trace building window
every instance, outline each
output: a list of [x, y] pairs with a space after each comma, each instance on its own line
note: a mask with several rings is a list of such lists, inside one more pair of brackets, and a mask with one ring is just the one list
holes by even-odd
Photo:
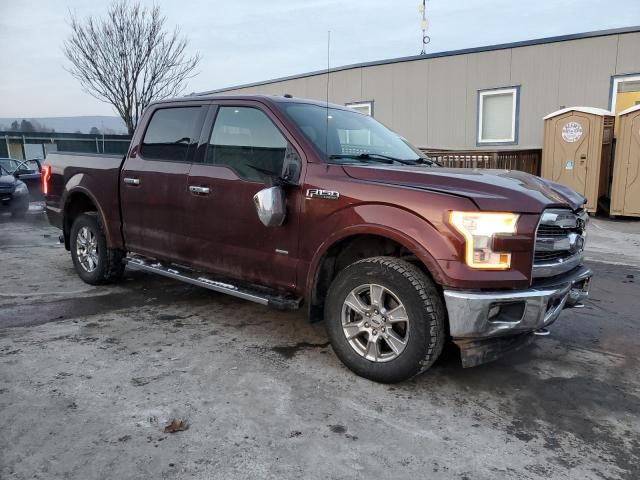
[[364, 101], [366, 102], [348, 103], [344, 105], [366, 115], [373, 116], [373, 101]]
[[519, 87], [504, 88], [478, 91], [478, 131], [477, 140], [478, 144], [516, 144], [517, 142]]
[[640, 75], [634, 74], [630, 75], [627, 75], [612, 77], [612, 83], [610, 105], [610, 110], [615, 114], [635, 105], [640, 101]]

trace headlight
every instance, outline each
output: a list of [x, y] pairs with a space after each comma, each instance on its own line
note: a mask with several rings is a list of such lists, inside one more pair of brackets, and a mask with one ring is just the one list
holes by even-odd
[[511, 213], [470, 212], [451, 211], [449, 218], [451, 225], [465, 237], [465, 259], [468, 266], [472, 268], [482, 269], [505, 270], [510, 268], [511, 262], [511, 254], [507, 252], [496, 252], [492, 250], [492, 240], [495, 234], [513, 234], [516, 230], [516, 225], [519, 215]]
[[26, 184], [25, 184], [21, 182], [19, 183], [18, 183], [15, 189], [15, 193], [27, 193], [28, 191]]

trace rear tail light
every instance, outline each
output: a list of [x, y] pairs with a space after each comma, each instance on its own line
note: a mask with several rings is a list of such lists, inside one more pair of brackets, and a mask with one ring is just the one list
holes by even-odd
[[41, 172], [42, 187], [42, 191], [44, 195], [47, 195], [49, 191], [49, 181], [51, 177], [51, 166], [49, 165], [44, 165]]

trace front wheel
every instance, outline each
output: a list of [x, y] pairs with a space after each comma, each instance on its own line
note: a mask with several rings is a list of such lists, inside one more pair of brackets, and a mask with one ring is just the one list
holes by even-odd
[[78, 216], [72, 226], [70, 234], [70, 246], [72, 259], [77, 273], [84, 282], [95, 285], [116, 281], [122, 276], [124, 269], [123, 259], [124, 254], [121, 250], [108, 248], [103, 229], [97, 214], [93, 213], [85, 213]]
[[384, 383], [398, 382], [412, 377], [429, 368], [442, 352], [445, 334], [445, 312], [442, 297], [431, 280], [415, 266], [405, 261], [390, 257], [375, 257], [359, 261], [347, 267], [338, 274], [330, 287], [325, 304], [326, 324], [334, 351], [345, 365], [359, 375], [372, 380]]

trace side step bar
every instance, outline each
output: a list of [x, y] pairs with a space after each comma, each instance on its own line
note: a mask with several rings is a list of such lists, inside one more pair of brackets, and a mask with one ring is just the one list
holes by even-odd
[[302, 299], [298, 297], [291, 297], [273, 293], [269, 293], [248, 287], [237, 286], [227, 281], [222, 281], [211, 279], [198, 272], [175, 265], [168, 266], [159, 261], [136, 255], [128, 255], [123, 262], [131, 269], [153, 273], [226, 294], [239, 298], [282, 310], [289, 310], [301, 308]]

